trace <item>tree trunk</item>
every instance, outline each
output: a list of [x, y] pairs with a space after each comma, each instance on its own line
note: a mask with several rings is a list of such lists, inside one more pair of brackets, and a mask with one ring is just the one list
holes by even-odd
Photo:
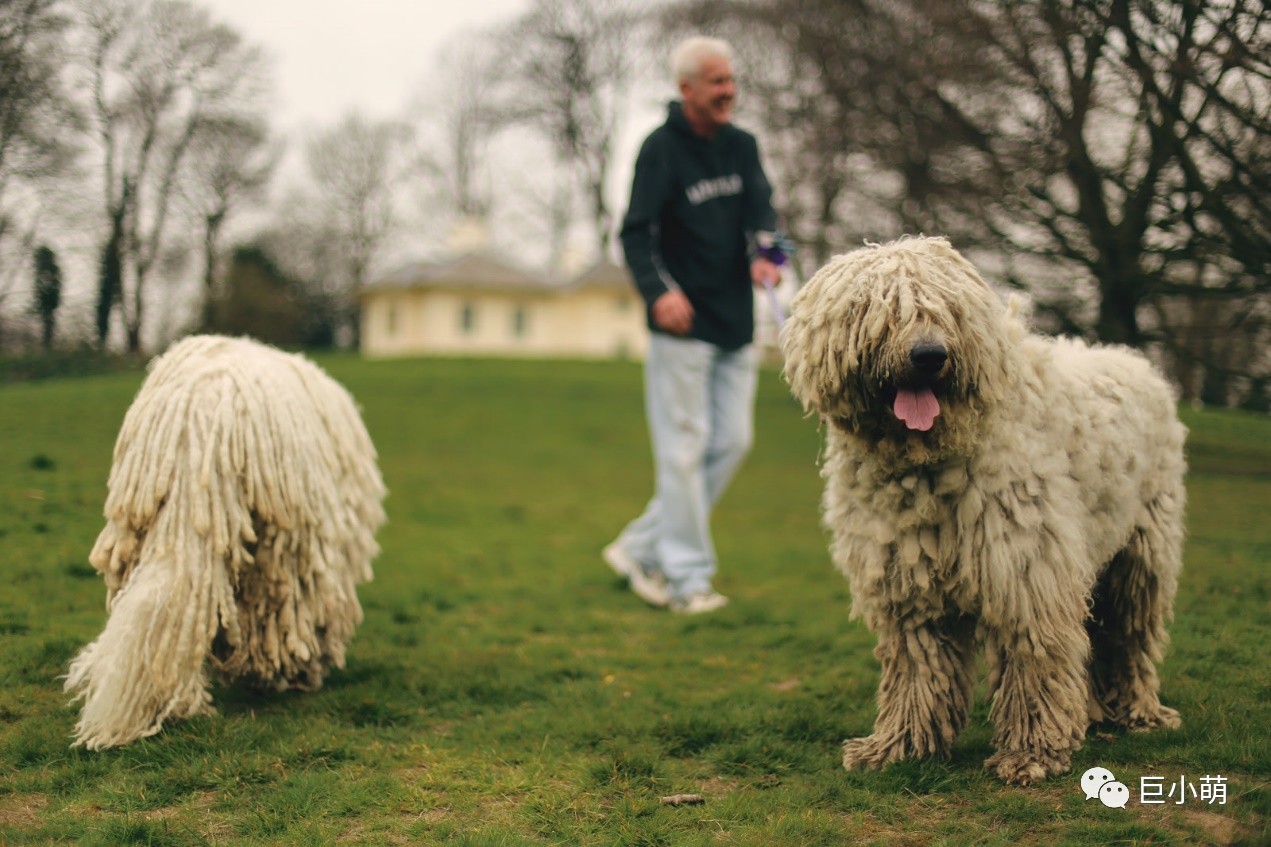
[[139, 353], [141, 348], [140, 341], [140, 325], [133, 323], [127, 327], [126, 335], [127, 345], [127, 351], [130, 355]]
[[604, 194], [603, 170], [601, 176], [594, 180], [590, 186], [593, 217], [596, 226], [598, 238], [599, 258], [601, 262], [611, 261], [610, 250], [612, 234], [612, 217], [608, 209]]
[[1104, 270], [1099, 282], [1100, 296], [1099, 313], [1095, 329], [1098, 339], [1103, 342], [1121, 344], [1137, 347], [1142, 345], [1142, 335], [1136, 318], [1143, 290], [1138, 271], [1130, 261], [1115, 263], [1113, 268]]
[[98, 346], [104, 350], [108, 336], [110, 320], [116, 301], [122, 294], [121, 288], [122, 262], [120, 253], [119, 234], [116, 230], [103, 247], [100, 272], [98, 300], [96, 314], [96, 323]]
[[1256, 378], [1252, 383], [1249, 393], [1241, 404], [1241, 408], [1247, 411], [1263, 413], [1264, 414], [1271, 413], [1271, 380], [1264, 378]]
[[1200, 396], [1201, 401], [1207, 406], [1222, 408], [1227, 407], [1229, 394], [1229, 375], [1212, 367], [1205, 367]]
[[201, 325], [205, 330], [211, 326], [216, 292], [215, 268], [216, 254], [216, 246], [219, 236], [219, 232], [224, 216], [224, 211], [217, 211], [207, 216], [205, 221], [204, 242], [204, 267], [203, 278], [204, 286]]

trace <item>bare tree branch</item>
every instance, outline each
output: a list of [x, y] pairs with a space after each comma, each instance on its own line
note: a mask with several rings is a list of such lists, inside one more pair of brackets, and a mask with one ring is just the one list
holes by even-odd
[[119, 268], [121, 293], [127, 295], [119, 302], [129, 351], [141, 348], [147, 285], [159, 259], [167, 252], [166, 239], [171, 206], [181, 181], [189, 175], [183, 166], [200, 132], [222, 120], [257, 114], [267, 73], [262, 53], [229, 27], [214, 22], [206, 11], [183, 0], [78, 0], [84, 43], [82, 54], [92, 93], [93, 111], [103, 163], [106, 220], [122, 222], [122, 238], [110, 237], [105, 248], [119, 253], [103, 263]]
[[366, 282], [397, 222], [394, 204], [395, 188], [407, 163], [404, 155], [413, 132], [404, 124], [391, 121], [373, 122], [351, 114], [337, 125], [312, 138], [307, 145], [306, 157], [317, 193], [317, 215], [309, 227], [322, 229], [338, 247], [340, 257], [339, 266], [327, 272], [335, 300], [342, 316], [341, 322], [352, 331], [352, 343], [357, 344], [358, 323], [354, 293]]
[[[714, 28], [746, 46], [759, 81], [746, 82], [761, 103], [752, 113], [763, 123], [790, 230], [822, 260], [826, 244], [845, 245], [921, 230], [946, 233], [966, 248], [1035, 259], [1034, 280], [1010, 274], [1002, 281], [1031, 289], [1041, 313], [1062, 329], [1125, 343], [1178, 349], [1177, 361], [1214, 363], [1205, 387], [1206, 399], [1224, 394], [1223, 380], [1244, 368], [1244, 384], [1266, 384], [1268, 356], [1248, 352], [1248, 338], [1262, 338], [1260, 324], [1220, 332], [1229, 311], [1271, 292], [1271, 33], [1271, 13], [1260, 0], [1024, 0], [1008, 4], [983, 0], [696, 0], [676, 4], [671, 25]], [[1092, 305], [1070, 295], [1074, 285], [1094, 287]]]
[[549, 139], [559, 161], [571, 168], [594, 227], [600, 257], [609, 258], [616, 221], [606, 197], [613, 150], [633, 73], [636, 53], [630, 46], [633, 30], [639, 21], [637, 0], [535, 0], [530, 11], [501, 31], [501, 90], [499, 115], [505, 124], [534, 127]]

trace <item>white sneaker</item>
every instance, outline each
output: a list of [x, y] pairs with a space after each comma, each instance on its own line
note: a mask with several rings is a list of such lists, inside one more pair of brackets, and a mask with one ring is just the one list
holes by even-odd
[[616, 575], [625, 578], [629, 578], [632, 571], [639, 569], [639, 564], [619, 546], [617, 542], [613, 542], [602, 550], [602, 557]]
[[714, 611], [724, 607], [730, 602], [728, 598], [710, 589], [682, 598], [676, 598], [669, 603], [671, 611], [682, 614], [699, 614]]
[[659, 572], [646, 572], [641, 564], [614, 542], [603, 549], [602, 556], [611, 569], [618, 575], [627, 579], [630, 589], [649, 605], [659, 608], [666, 608], [670, 603], [670, 596], [664, 575]]

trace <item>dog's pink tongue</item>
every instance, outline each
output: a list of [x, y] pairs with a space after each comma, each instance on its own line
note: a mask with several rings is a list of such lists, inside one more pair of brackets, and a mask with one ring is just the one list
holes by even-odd
[[894, 404], [894, 413], [910, 430], [929, 431], [940, 412], [939, 403], [931, 389], [926, 386], [917, 390], [902, 388], [898, 389]]

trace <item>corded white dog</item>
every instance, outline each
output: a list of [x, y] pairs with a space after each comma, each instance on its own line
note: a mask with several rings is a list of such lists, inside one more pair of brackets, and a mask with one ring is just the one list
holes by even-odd
[[354, 586], [370, 578], [385, 491], [370, 438], [348, 393], [310, 361], [246, 339], [200, 336], [184, 340], [151, 364], [150, 373], [126, 415], [116, 443], [105, 511], [107, 522], [90, 555], [92, 565], [105, 576], [110, 614], [104, 632], [72, 661], [65, 688], [84, 703], [74, 742], [92, 749], [121, 745], [159, 732], [165, 720], [213, 712], [207, 681], [209, 666], [225, 678], [275, 690], [319, 688], [329, 667], [343, 667], [346, 644], [363, 617]]
[[823, 521], [832, 534], [832, 558], [850, 580], [854, 612], [876, 633], [882, 673], [874, 734], [844, 743], [844, 766], [851, 769], [933, 754], [947, 756], [970, 711], [977, 645], [984, 644], [990, 660], [995, 754], [985, 763], [1007, 782], [1027, 784], [1066, 770], [1091, 721], [1109, 721], [1134, 729], [1179, 726], [1178, 713], [1160, 704], [1155, 666], [1162, 658], [1181, 563], [1184, 500], [1184, 436], [1170, 388], [1144, 358], [1131, 350], [1035, 336], [944, 238], [913, 238], [836, 256], [796, 296], [783, 337], [786, 376], [797, 399], [827, 422]]

